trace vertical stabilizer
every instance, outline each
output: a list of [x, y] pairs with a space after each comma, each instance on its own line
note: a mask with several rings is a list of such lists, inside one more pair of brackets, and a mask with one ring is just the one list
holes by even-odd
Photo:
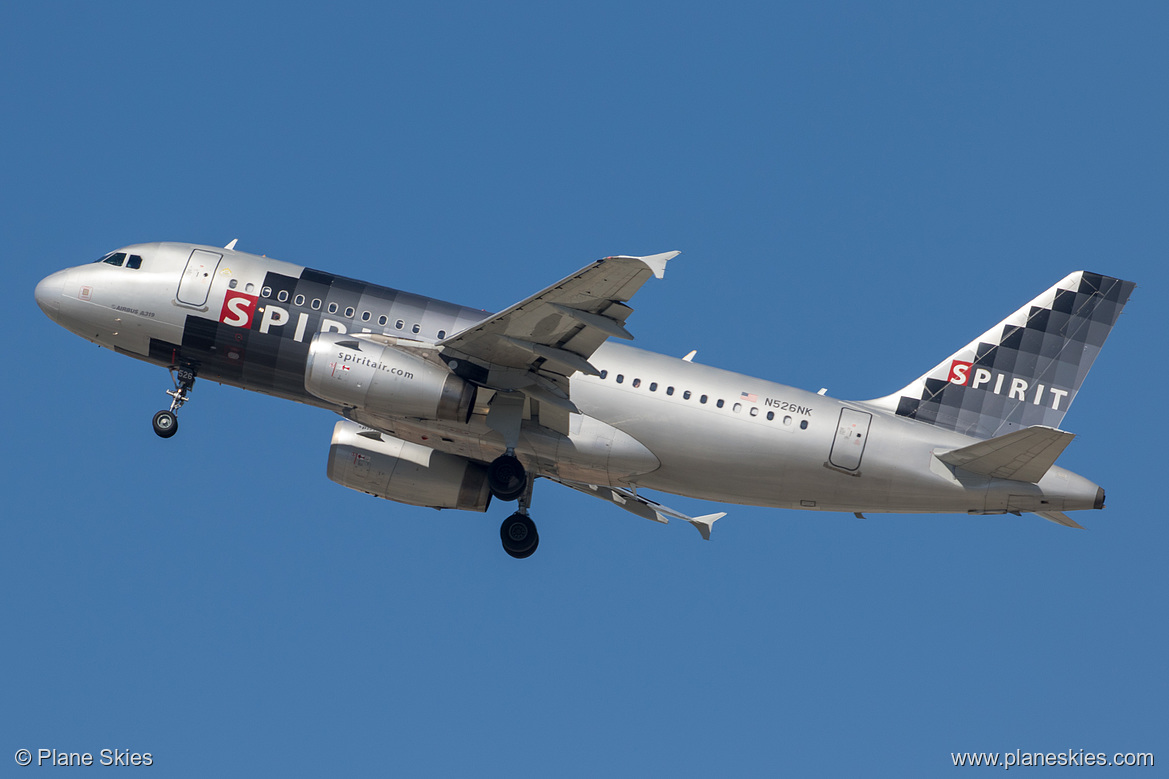
[[972, 436], [990, 438], [1036, 424], [1057, 429], [1135, 286], [1132, 282], [1077, 270], [899, 392], [869, 403], [904, 416]]

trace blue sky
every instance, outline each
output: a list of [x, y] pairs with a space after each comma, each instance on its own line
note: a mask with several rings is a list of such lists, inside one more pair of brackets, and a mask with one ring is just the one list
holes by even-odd
[[[7, 339], [0, 574], [2, 766], [20, 749], [151, 751], [156, 774], [653, 775], [940, 775], [955, 751], [1150, 751], [1169, 762], [1164, 561], [1169, 533], [1159, 495], [1169, 189], [1169, 104], [1165, 99], [1169, 14], [1161, 4], [704, 4], [668, 3], [371, 5], [10, 3], [0, 14], [0, 219], [12, 335]], [[640, 346], [848, 398], [876, 397], [901, 387], [1073, 269], [1131, 278], [1140, 285], [1063, 425], [1079, 436], [1059, 462], [1106, 487], [1110, 508], [1078, 517], [1088, 530], [1070, 531], [1033, 517], [869, 516], [730, 507], [708, 544], [686, 525], [656, 526], [545, 482], [535, 492], [540, 553], [520, 564], [498, 549], [502, 504], [484, 516], [404, 507], [345, 490], [325, 478], [330, 414], [201, 381], [174, 440], [157, 440], [148, 423], [170, 384], [165, 371], [100, 350], [55, 326], [34, 306], [38, 278], [129, 243], [169, 239], [221, 245], [236, 237], [242, 249], [496, 311], [604, 255], [683, 250], [664, 280], [644, 286], [629, 324]], [[709, 513], [716, 505], [658, 495], [682, 511]]]

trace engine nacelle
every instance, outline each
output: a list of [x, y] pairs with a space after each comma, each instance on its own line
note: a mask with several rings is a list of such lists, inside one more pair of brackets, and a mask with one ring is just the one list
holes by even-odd
[[441, 452], [382, 434], [375, 438], [365, 437], [361, 432], [374, 432], [349, 421], [341, 421], [335, 426], [328, 463], [328, 477], [343, 486], [393, 501], [432, 508], [486, 511], [491, 496], [485, 466], [462, 457]]
[[344, 406], [363, 409], [382, 415], [465, 422], [469, 419], [477, 389], [448, 370], [406, 350], [343, 334], [322, 332], [311, 340], [305, 376], [305, 387], [314, 396]]

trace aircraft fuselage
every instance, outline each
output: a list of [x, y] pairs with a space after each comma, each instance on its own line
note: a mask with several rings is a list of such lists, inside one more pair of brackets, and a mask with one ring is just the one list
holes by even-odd
[[[601, 375], [572, 374], [570, 395], [577, 408], [569, 435], [556, 434], [526, 416], [516, 453], [536, 473], [576, 482], [647, 488], [714, 501], [774, 507], [857, 512], [954, 512], [1059, 511], [1102, 507], [1102, 491], [1088, 480], [1055, 465], [1035, 484], [972, 474], [946, 466], [933, 453], [971, 445], [980, 440], [895, 414], [867, 403], [839, 400], [765, 380], [638, 349], [609, 340], [590, 357]], [[194, 365], [200, 378], [323, 407], [407, 441], [487, 463], [504, 451], [503, 438], [486, 423], [485, 409], [478, 403], [469, 420], [439, 422], [340, 406], [313, 395], [304, 386], [310, 344], [317, 333], [375, 334], [426, 348], [488, 317], [489, 313], [230, 249], [176, 243], [156, 243], [125, 247], [121, 265], [101, 261], [64, 270], [45, 278], [37, 288], [37, 302], [56, 323], [99, 345], [162, 366]]]

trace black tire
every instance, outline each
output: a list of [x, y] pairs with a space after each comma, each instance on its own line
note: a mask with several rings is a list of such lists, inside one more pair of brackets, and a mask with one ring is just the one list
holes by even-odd
[[526, 552], [513, 552], [505, 548], [505, 551], [512, 557], [516, 559], [525, 559], [533, 555], [537, 549], [539, 544], [539, 538], [537, 533], [535, 541], [531, 547]]
[[515, 500], [522, 496], [526, 489], [528, 476], [520, 460], [512, 455], [502, 455], [493, 461], [488, 468], [488, 482], [491, 492], [497, 499], [505, 501]]
[[530, 556], [538, 545], [539, 538], [534, 522], [525, 514], [515, 513], [507, 518], [501, 525], [500, 531], [501, 541], [505, 551], [511, 556], [520, 559]]
[[152, 422], [154, 431], [160, 438], [167, 438], [171, 437], [177, 433], [178, 425], [177, 416], [172, 412], [168, 410], [162, 410], [155, 414]]

